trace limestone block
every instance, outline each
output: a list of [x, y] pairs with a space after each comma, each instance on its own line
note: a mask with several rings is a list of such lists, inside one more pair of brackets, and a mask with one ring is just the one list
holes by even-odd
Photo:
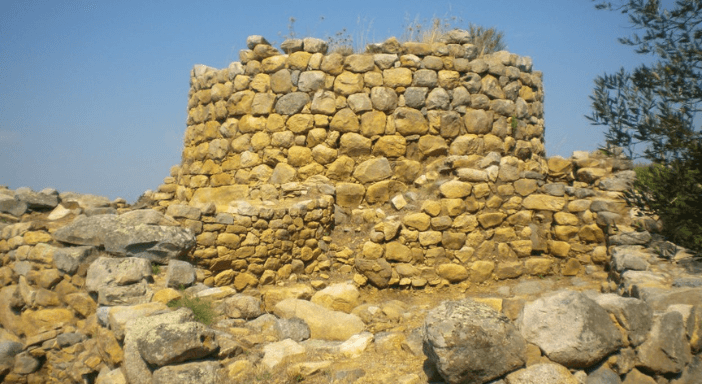
[[373, 148], [373, 155], [378, 156], [383, 156], [393, 158], [404, 156], [406, 152], [407, 145], [406, 140], [404, 137], [397, 135], [393, 135], [389, 136], [382, 136], [378, 139]]
[[443, 197], [452, 199], [455, 198], [463, 198], [471, 194], [472, 188], [472, 184], [470, 183], [457, 180], [453, 180], [447, 182], [443, 184], [439, 187], [440, 192]]
[[498, 226], [503, 222], [506, 217], [506, 214], [499, 212], [494, 212], [492, 213], [486, 213], [478, 215], [478, 220], [482, 227], [486, 229]]
[[436, 266], [436, 271], [437, 275], [444, 279], [445, 279], [452, 283], [457, 283], [468, 279], [470, 275], [467, 269], [463, 266], [458, 264], [450, 263], [445, 263]]
[[350, 133], [345, 133], [341, 136], [340, 143], [339, 153], [343, 155], [347, 155], [351, 157], [359, 157], [367, 155], [371, 153], [371, 147], [372, 143], [370, 139], [363, 136], [357, 133], [349, 132]]
[[518, 257], [527, 257], [531, 255], [532, 247], [532, 240], [514, 240], [509, 243], [512, 249]]
[[538, 189], [537, 181], [533, 179], [520, 179], [514, 182], [515, 192], [522, 196], [526, 196], [531, 194]]
[[443, 88], [451, 90], [461, 85], [461, 81], [459, 72], [451, 70], [438, 70], [438, 85]]
[[340, 110], [335, 114], [330, 123], [330, 128], [337, 131], [344, 133], [351, 132], [358, 133], [360, 129], [358, 118], [354, 112], [349, 108], [345, 108]]
[[[377, 135], [384, 135], [385, 131], [386, 123], [386, 115], [379, 111], [372, 111], [365, 113], [361, 116], [361, 120], [360, 131], [362, 135], [370, 138]], [[390, 136], [384, 136], [380, 138], [382, 139], [384, 137], [392, 137]]]
[[300, 74], [297, 85], [300, 92], [313, 92], [324, 88], [327, 76], [324, 72], [320, 71], [304, 71]]
[[413, 79], [411, 70], [407, 68], [391, 68], [383, 70], [383, 81], [385, 86], [393, 88], [402, 87], [406, 87], [411, 85]]
[[472, 134], [485, 134], [489, 133], [492, 129], [492, 114], [480, 109], [472, 109], [468, 110], [464, 116], [464, 122], [467, 133]]
[[578, 235], [581, 241], [592, 243], [600, 243], [604, 242], [605, 238], [604, 233], [596, 224], [591, 224], [582, 227], [579, 231]]
[[424, 213], [413, 213], [407, 215], [402, 219], [402, 223], [406, 226], [420, 231], [426, 231], [430, 226], [430, 217]]
[[383, 111], [388, 112], [393, 111], [397, 107], [398, 103], [398, 98], [397, 94], [394, 89], [386, 87], [373, 87], [370, 94], [371, 103], [373, 108], [379, 111]]
[[426, 134], [429, 128], [427, 121], [420, 111], [412, 108], [400, 107], [395, 110], [393, 115], [395, 126], [395, 130], [400, 134], [404, 136], [408, 136], [417, 134], [421, 135]]
[[480, 283], [485, 281], [492, 277], [492, 273], [494, 270], [495, 266], [494, 262], [490, 261], [481, 260], [474, 262], [471, 266], [471, 281], [476, 283]]
[[588, 183], [593, 183], [597, 180], [607, 175], [608, 173], [606, 169], [602, 168], [581, 168], [577, 170], [576, 175], [577, 180], [582, 181]]
[[576, 226], [564, 225], [559, 225], [554, 227], [554, 236], [558, 239], [563, 241], [567, 241], [571, 239], [577, 235], [580, 229]]
[[353, 94], [358, 93], [363, 91], [364, 84], [363, 75], [361, 74], [344, 71], [335, 78], [334, 83], [334, 92], [341, 95], [346, 96]]
[[553, 260], [542, 257], [533, 257], [526, 260], [524, 264], [526, 273], [537, 276], [540, 275], [547, 275], [552, 273]]
[[353, 183], [338, 183], [336, 186], [336, 203], [343, 207], [357, 207], [361, 202], [365, 194], [365, 189], [362, 185]]
[[441, 231], [423, 231], [419, 233], [418, 238], [419, 242], [423, 247], [427, 247], [435, 245], [441, 242], [443, 236]]
[[561, 211], [565, 205], [566, 202], [564, 198], [540, 194], [533, 194], [528, 196], [523, 200], [522, 205], [527, 209], [538, 210]]
[[287, 63], [289, 68], [293, 70], [298, 70], [302, 71], [306, 70], [312, 54], [308, 52], [302, 51], [298, 51], [289, 54], [287, 58]]
[[493, 99], [504, 99], [505, 95], [504, 92], [500, 86], [498, 79], [491, 75], [487, 75], [482, 78], [481, 83], [481, 93], [486, 95]]

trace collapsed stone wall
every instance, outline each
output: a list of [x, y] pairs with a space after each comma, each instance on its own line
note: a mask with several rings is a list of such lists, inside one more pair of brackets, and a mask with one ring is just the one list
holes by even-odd
[[634, 176], [625, 162], [580, 154], [574, 159], [544, 158], [544, 134], [542, 73], [532, 70], [532, 59], [504, 51], [481, 56], [462, 31], [452, 31], [438, 43], [397, 42], [394, 38], [370, 46], [367, 53], [344, 56], [338, 53], [326, 54], [326, 44], [319, 39], [289, 40], [282, 44], [284, 55], [259, 36], [250, 36], [238, 62], [220, 70], [197, 64], [192, 71], [182, 162], [153, 196], [161, 207], [199, 235], [193, 258], [212, 272], [215, 285], [226, 285], [236, 281], [243, 287], [303, 273], [356, 269], [358, 282], [369, 281], [377, 286], [438, 284], [443, 281], [484, 280], [556, 273], [578, 274], [583, 266], [606, 261], [605, 232], [617, 224], [626, 224], [626, 208], [618, 193]]

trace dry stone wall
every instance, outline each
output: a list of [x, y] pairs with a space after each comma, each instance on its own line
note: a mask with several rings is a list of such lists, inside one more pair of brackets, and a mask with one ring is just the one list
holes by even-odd
[[246, 287], [286, 278], [293, 274], [357, 270], [356, 281], [381, 287], [396, 285], [417, 287], [469, 280], [476, 282], [530, 275], [583, 273], [585, 266], [606, 262], [605, 234], [618, 224], [627, 224], [626, 206], [617, 193], [634, 178], [626, 162], [579, 153], [573, 159], [545, 158], [542, 72], [533, 71], [531, 59], [504, 51], [481, 56], [462, 31], [451, 31], [438, 43], [397, 42], [394, 38], [369, 46], [365, 54], [326, 53], [326, 44], [320, 39], [288, 40], [281, 45], [284, 55], [259, 36], [250, 36], [239, 60], [223, 70], [196, 64], [191, 73], [187, 123], [182, 161], [152, 196], [167, 212], [198, 234], [194, 260], [211, 270], [214, 284]]

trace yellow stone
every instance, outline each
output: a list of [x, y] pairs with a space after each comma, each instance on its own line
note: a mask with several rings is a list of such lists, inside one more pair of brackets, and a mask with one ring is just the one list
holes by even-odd
[[600, 243], [604, 242], [605, 238], [603, 231], [595, 224], [591, 224], [582, 227], [578, 233], [578, 235], [581, 241], [593, 243]]
[[42, 231], [30, 231], [23, 234], [24, 244], [29, 245], [35, 245], [39, 243], [44, 243], [52, 241], [52, 237], [49, 233]]
[[276, 55], [263, 59], [261, 63], [261, 68], [264, 72], [268, 73], [272, 73], [284, 68], [287, 60], [287, 55]]
[[567, 276], [573, 276], [577, 275], [581, 267], [581, 266], [580, 262], [576, 259], [574, 258], [570, 258], [565, 264], [562, 268], [561, 271], [562, 275]]
[[564, 212], [558, 212], [554, 214], [554, 218], [557, 224], [562, 225], [567, 225], [574, 226], [579, 224], [579, 220], [577, 216], [573, 214]]
[[523, 207], [527, 209], [536, 210], [561, 211], [565, 205], [565, 199], [562, 197], [556, 197], [548, 195], [538, 194], [533, 194], [526, 197], [522, 202]]
[[554, 234], [557, 239], [564, 241], [570, 240], [572, 238], [578, 233], [579, 229], [577, 226], [563, 226], [559, 225], [554, 227]]
[[554, 256], [561, 257], [566, 257], [569, 252], [571, 247], [570, 244], [564, 241], [549, 241], [548, 244], [549, 249], [549, 253]]
[[314, 122], [314, 116], [310, 114], [296, 114], [289, 117], [286, 123], [287, 128], [291, 131], [296, 134], [302, 134], [308, 131], [313, 128]]
[[348, 96], [352, 94], [362, 92], [364, 86], [363, 75], [361, 74], [353, 73], [348, 71], [344, 71], [335, 78], [334, 83], [334, 91], [338, 94], [345, 96]]
[[270, 76], [266, 74], [260, 73], [253, 78], [250, 84], [251, 89], [257, 92], [262, 93], [268, 92], [270, 89]]
[[516, 240], [509, 243], [518, 257], [526, 257], [531, 255], [533, 245], [531, 240]]
[[193, 206], [200, 208], [210, 203], [214, 203], [218, 212], [227, 212], [231, 201], [233, 201], [248, 197], [249, 189], [248, 185], [228, 185], [230, 186], [200, 188], [195, 191], [192, 197], [190, 204]]
[[291, 54], [287, 57], [287, 63], [290, 69], [303, 71], [306, 70], [312, 54], [307, 52], [302, 51], [298, 51]]
[[488, 213], [482, 214], [478, 216], [478, 220], [483, 228], [487, 229], [490, 228], [495, 227], [499, 225], [503, 222], [506, 217], [506, 214], [499, 212], [492, 213]]
[[471, 267], [471, 281], [478, 283], [483, 282], [490, 278], [495, 266], [494, 262], [488, 261], [480, 260], [473, 263]]
[[485, 304], [491, 307], [497, 311], [500, 312], [502, 311], [503, 301], [501, 298], [487, 297], [474, 297], [473, 300], [477, 302]]
[[182, 294], [178, 291], [172, 288], [163, 288], [154, 293], [151, 302], [159, 302], [165, 304], [173, 300], [176, 300], [182, 298]]
[[43, 330], [54, 328], [62, 323], [70, 324], [74, 322], [75, 318], [72, 311], [64, 308], [51, 308], [53, 309], [31, 310], [26, 310], [21, 315], [24, 334], [30, 336], [38, 333]]
[[547, 275], [551, 273], [552, 264], [553, 264], [552, 260], [545, 258], [538, 257], [534, 257], [525, 261], [525, 268], [528, 274], [533, 275]]
[[402, 87], [407, 87], [411, 85], [412, 81], [412, 71], [408, 68], [392, 68], [383, 70], [383, 81], [385, 86], [393, 88]]

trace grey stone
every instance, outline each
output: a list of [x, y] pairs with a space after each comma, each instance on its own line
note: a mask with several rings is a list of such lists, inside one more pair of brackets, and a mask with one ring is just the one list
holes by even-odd
[[92, 263], [93, 260], [98, 257], [97, 248], [92, 246], [74, 246], [76, 247], [56, 248], [53, 255], [53, 263], [56, 268], [70, 275], [76, 273], [81, 265]]
[[546, 364], [536, 364], [507, 375], [505, 379], [506, 384], [580, 384], [576, 378], [572, 375], [568, 369], [560, 365], [556, 364], [544, 363]]
[[408, 87], [404, 93], [405, 105], [409, 107], [414, 108], [420, 109], [425, 106], [426, 97], [427, 97], [428, 88], [424, 87]]
[[184, 204], [172, 204], [167, 207], [166, 214], [175, 218], [184, 218], [194, 220], [199, 220], [202, 214], [199, 208], [191, 206]]
[[303, 40], [301, 39], [286, 39], [280, 44], [280, 48], [287, 54], [288, 54], [300, 51], [303, 49]]
[[262, 309], [263, 305], [260, 298], [242, 294], [237, 294], [224, 300], [224, 306], [226, 315], [231, 318], [253, 319], [262, 315], [263, 313]]
[[324, 54], [327, 52], [328, 46], [326, 42], [321, 39], [308, 37], [303, 39], [303, 47], [306, 52], [313, 53], [320, 53]]
[[13, 368], [14, 364], [15, 356], [23, 351], [24, 347], [22, 343], [6, 340], [2, 340], [0, 343], [0, 376], [5, 375]]
[[27, 211], [28, 207], [26, 203], [12, 196], [0, 194], [0, 212], [5, 213], [18, 217], [22, 215]]
[[310, 102], [310, 97], [307, 93], [301, 92], [294, 92], [286, 94], [278, 99], [275, 105], [275, 109], [276, 113], [283, 115], [292, 115], [300, 112], [306, 104]]
[[396, 92], [392, 88], [384, 87], [373, 87], [370, 94], [370, 98], [372, 103], [372, 107], [378, 110], [383, 111], [390, 111], [394, 110], [397, 106], [398, 102], [398, 97]]
[[98, 304], [111, 306], [120, 305], [130, 305], [141, 304], [150, 302], [153, 296], [153, 292], [146, 282], [145, 280], [138, 283], [122, 286], [114, 286], [110, 285], [106, 286], [102, 286], [98, 288]]
[[136, 226], [117, 226], [111, 231], [105, 234], [104, 245], [106, 251], [122, 255], [143, 258], [155, 263], [166, 264], [171, 259], [177, 259], [184, 256], [195, 246], [196, 242], [194, 235], [187, 229], [169, 226], [140, 224]]
[[383, 258], [374, 260], [364, 259], [357, 257], [355, 259], [355, 266], [359, 273], [363, 275], [375, 286], [379, 288], [383, 288], [387, 287], [392, 275], [392, 268], [388, 262]]
[[303, 319], [297, 318], [292, 318], [288, 319], [276, 319], [275, 328], [276, 329], [280, 340], [291, 339], [297, 342], [301, 342], [310, 338], [310, 330], [308, 325]]
[[570, 368], [582, 368], [591, 366], [623, 345], [620, 333], [612, 322], [606, 310], [591, 299], [579, 292], [563, 290], [550, 296], [539, 299], [525, 305], [517, 320], [518, 327], [526, 340], [540, 347], [550, 360]]
[[420, 69], [415, 71], [413, 75], [413, 80], [412, 85], [416, 87], [426, 87], [433, 88], [438, 85], [438, 76], [437, 72], [432, 70], [426, 69]]
[[637, 353], [638, 359], [642, 367], [659, 374], [678, 373], [682, 371], [685, 366], [691, 362], [692, 358], [691, 349], [686, 336], [685, 327], [682, 316], [679, 312], [667, 312], [656, 319], [647, 340], [639, 346]]
[[298, 81], [298, 90], [302, 92], [313, 92], [323, 88], [325, 84], [326, 73], [316, 70], [314, 71], [305, 71], [301, 72]]
[[195, 383], [202, 384], [216, 384], [218, 376], [217, 373], [220, 367], [219, 363], [206, 361], [204, 362], [194, 362], [177, 365], [162, 367], [153, 372], [153, 384], [191, 384]]
[[601, 367], [592, 372], [588, 374], [586, 379], [585, 384], [621, 384], [621, 380], [619, 376], [613, 371], [605, 366], [601, 366]]
[[[677, 304], [698, 305], [702, 305], [702, 287], [688, 288], [679, 288], [667, 289], [657, 286], [648, 287], [644, 285], [645, 281], [637, 284], [632, 284], [630, 290], [632, 296], [643, 300], [655, 311], [665, 311], [671, 305]], [[629, 274], [634, 271], [629, 271], [624, 274]]]
[[99, 289], [110, 286], [121, 286], [138, 283], [152, 274], [150, 263], [146, 259], [132, 258], [118, 258], [100, 257], [92, 263], [88, 269], [86, 278], [85, 289], [89, 292], [98, 292]]
[[29, 209], [38, 210], [47, 210], [55, 208], [59, 202], [58, 194], [48, 194], [39, 192], [35, 192], [28, 188], [18, 188], [15, 192], [15, 197], [26, 204]]
[[63, 333], [57, 336], [56, 341], [59, 346], [63, 348], [79, 343], [85, 339], [85, 335], [81, 333], [72, 332], [68, 333]]
[[545, 193], [552, 196], [564, 196], [565, 192], [565, 184], [561, 183], [548, 183], [543, 186], [544, 193]]
[[390, 178], [393, 174], [390, 164], [387, 158], [383, 157], [366, 160], [355, 167], [353, 175], [358, 181], [365, 184], [379, 181]]
[[646, 259], [647, 254], [636, 249], [633, 249], [629, 247], [615, 247], [612, 251], [612, 258], [611, 262], [614, 269], [620, 273], [629, 270], [644, 271], [649, 268], [649, 263]]
[[194, 267], [189, 262], [178, 260], [169, 260], [166, 275], [166, 287], [179, 288], [183, 287], [186, 288], [192, 285], [196, 279], [196, 272]]
[[448, 93], [444, 88], [439, 87], [431, 90], [428, 95], [426, 101], [426, 105], [427, 109], [448, 109], [450, 101], [450, 97]]
[[627, 298], [614, 294], [605, 294], [596, 296], [595, 301], [608, 312], [614, 315], [621, 326], [627, 330], [629, 340], [633, 346], [639, 345], [645, 340], [647, 335], [651, 328], [653, 315], [651, 308], [643, 301], [635, 298]]
[[360, 113], [372, 110], [373, 106], [371, 100], [367, 94], [363, 93], [351, 94], [347, 99], [347, 102], [350, 108], [356, 113]]
[[14, 359], [14, 363], [13, 372], [17, 374], [24, 375], [30, 374], [37, 371], [41, 366], [41, 362], [29, 354], [29, 352], [23, 352], [16, 355]]
[[651, 235], [646, 231], [641, 232], [624, 232], [617, 235], [610, 236], [609, 240], [611, 245], [644, 245], [648, 244], [651, 239]]
[[152, 373], [147, 364], [143, 359], [140, 352], [137, 340], [141, 339], [147, 332], [161, 324], [179, 324], [193, 321], [194, 317], [191, 310], [185, 308], [181, 308], [175, 311], [157, 315], [133, 319], [128, 321], [126, 325], [123, 348], [124, 356], [122, 367], [130, 384], [152, 384]]
[[180, 226], [180, 223], [172, 218], [152, 209], [140, 209], [138, 210], [130, 211], [120, 214], [117, 220], [122, 224], [130, 226], [134, 226], [142, 224], [151, 225], [176, 226]]
[[693, 356], [691, 363], [686, 366], [683, 371], [679, 377], [671, 380], [669, 384], [698, 384], [700, 379], [702, 376], [702, 356], [696, 355], [698, 356]]
[[263, 36], [259, 35], [249, 35], [246, 40], [247, 48], [250, 49], [254, 49], [256, 45], [262, 44], [265, 45], [270, 45], [270, 44]]
[[436, 365], [439, 373], [449, 383], [484, 383], [526, 365], [526, 342], [506, 316], [486, 305], [469, 299], [457, 301], [446, 301], [428, 313], [424, 325], [424, 347], [429, 360]]
[[636, 177], [635, 171], [631, 170], [627, 170], [618, 172], [613, 175], [609, 177], [604, 178], [599, 181], [598, 186], [600, 189], [608, 191], [625, 191], [631, 188]]
[[149, 363], [156, 366], [163, 366], [206, 357], [211, 354], [219, 347], [213, 330], [198, 322], [188, 322], [177, 324], [161, 324], [152, 328], [137, 339], [137, 344], [144, 360]]
[[693, 288], [702, 286], [702, 278], [694, 277], [679, 277], [674, 280], [672, 284], [673, 287], [689, 287]]
[[117, 214], [117, 210], [115, 208], [111, 207], [89, 207], [91, 208], [86, 208], [83, 213], [87, 216], [106, 215], [104, 214], [115, 215]]

